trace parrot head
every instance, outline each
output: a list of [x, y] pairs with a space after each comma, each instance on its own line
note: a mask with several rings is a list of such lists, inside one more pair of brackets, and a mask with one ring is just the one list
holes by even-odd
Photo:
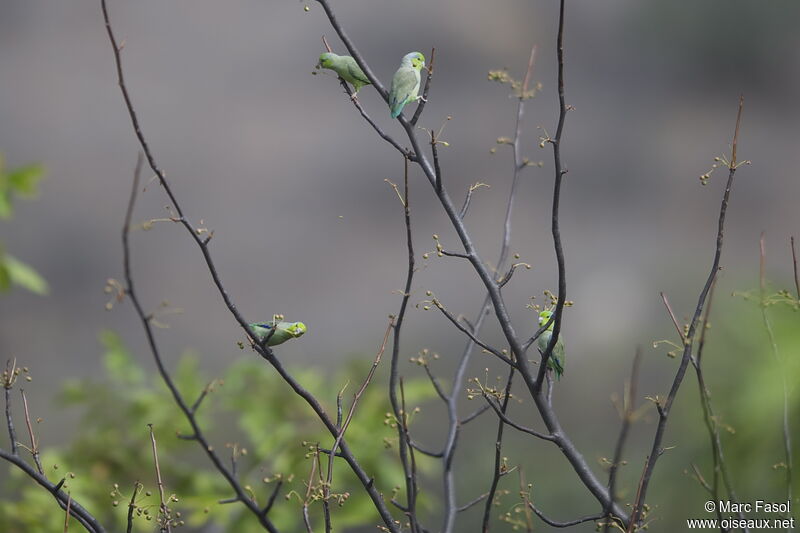
[[405, 55], [402, 60], [402, 64], [410, 66], [417, 70], [421, 70], [425, 65], [425, 58], [423, 54], [419, 52], [412, 52]]
[[[542, 326], [548, 322], [552, 316], [553, 312], [549, 310], [544, 310], [539, 313], [538, 322], [539, 326]], [[548, 330], [552, 330], [554, 324], [550, 324]]]
[[301, 322], [295, 322], [285, 329], [295, 338], [302, 336], [308, 330], [305, 324]]
[[318, 66], [324, 68], [331, 68], [334, 62], [335, 54], [331, 53], [324, 53], [319, 56]]

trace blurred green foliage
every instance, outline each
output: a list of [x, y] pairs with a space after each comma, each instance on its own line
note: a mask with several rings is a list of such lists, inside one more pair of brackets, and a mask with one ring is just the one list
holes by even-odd
[[[4, 157], [0, 153], [0, 219], [9, 219], [14, 215], [13, 202], [15, 197], [28, 198], [35, 198], [38, 194], [38, 185], [44, 174], [44, 169], [39, 165], [29, 165], [10, 170], [5, 169]], [[0, 242], [0, 292], [5, 292], [15, 285], [41, 295], [46, 294], [48, 290], [47, 282], [31, 267], [7, 253]]]
[[[116, 334], [106, 330], [99, 336], [104, 349], [105, 380], [82, 378], [67, 381], [57, 399], [61, 405], [84, 413], [72, 440], [59, 446], [47, 446], [42, 455], [45, 472], [52, 481], [67, 477], [64, 487], [111, 531], [124, 531], [128, 504], [136, 482], [144, 486], [135, 503], [148, 513], [136, 517], [134, 531], [154, 531], [159, 504], [148, 424], [154, 424], [160, 467], [168, 496], [175, 494], [177, 501], [169, 505], [191, 531], [212, 524], [219, 530], [233, 532], [263, 531], [253, 515], [240, 504], [219, 504], [234, 493], [194, 441], [177, 438], [177, 434], [190, 435], [190, 428], [160, 378], [151, 376], [137, 363]], [[185, 353], [172, 374], [179, 389], [190, 405], [208, 384], [210, 391], [198, 412], [199, 423], [227, 465], [236, 450], [238, 479], [260, 506], [264, 506], [279, 479], [284, 485], [269, 516], [282, 531], [303, 530], [301, 508], [317, 442], [321, 448], [330, 448], [334, 440], [303, 401], [261, 359], [243, 359], [230, 367], [223, 379], [211, 380], [202, 374], [194, 354]], [[359, 461], [383, 494], [390, 495], [403, 479], [396, 452], [397, 432], [392, 427], [384, 377], [379, 371], [361, 399], [346, 436]], [[14, 497], [0, 501], [0, 532], [29, 533], [62, 531], [64, 515], [49, 495], [17, 469], [6, 465], [5, 490], [13, 490]], [[336, 396], [347, 383], [343, 398], [345, 416], [355, 391], [367, 374], [371, 361], [369, 357], [351, 362], [332, 375], [313, 368], [294, 369], [294, 376], [321, 400], [329, 413], [336, 413]], [[336, 459], [332, 492], [349, 495], [341, 506], [331, 501], [332, 518], [338, 530], [361, 525], [372, 527], [381, 521], [361, 486], [342, 459]], [[435, 394], [427, 380], [406, 380], [405, 390], [410, 409]], [[321, 503], [311, 504], [311, 517], [321, 525]], [[419, 457], [418, 466], [424, 473], [434, 464]], [[321, 455], [323, 468], [327, 468], [327, 456]]]

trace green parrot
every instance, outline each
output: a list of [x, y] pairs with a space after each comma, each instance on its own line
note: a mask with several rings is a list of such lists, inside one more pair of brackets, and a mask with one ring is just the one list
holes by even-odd
[[353, 97], [357, 94], [361, 87], [372, 84], [352, 56], [342, 56], [332, 53], [322, 53], [319, 58], [318, 66], [324, 68], [332, 70], [338, 74], [344, 80], [352, 85], [354, 90]]
[[251, 323], [249, 325], [262, 341], [269, 334], [273, 327], [275, 327], [275, 333], [271, 336], [267, 342], [267, 346], [274, 346], [279, 345], [291, 339], [299, 337], [306, 333], [307, 329], [306, 325], [301, 322], [272, 321], [274, 322]]
[[424, 55], [418, 52], [412, 52], [405, 55], [402, 60], [401, 65], [394, 75], [392, 82], [389, 98], [389, 104], [392, 118], [396, 118], [402, 111], [405, 105], [411, 102], [420, 100], [422, 97], [418, 95], [421, 79], [420, 71], [425, 65], [425, 59]]
[[[547, 364], [549, 369], [552, 369], [559, 381], [564, 372], [565, 358], [565, 352], [563, 336], [559, 335], [559, 337], [548, 360]], [[554, 322], [538, 337], [538, 348], [540, 353], [544, 353], [552, 337]], [[540, 327], [547, 323], [554, 313], [549, 310], [544, 310], [539, 313], [538, 323]]]

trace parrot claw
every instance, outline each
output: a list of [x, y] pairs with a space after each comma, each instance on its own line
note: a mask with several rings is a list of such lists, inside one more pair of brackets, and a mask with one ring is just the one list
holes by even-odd
[[427, 103], [427, 99], [424, 96], [420, 95], [416, 97], [417, 102], [420, 102]]

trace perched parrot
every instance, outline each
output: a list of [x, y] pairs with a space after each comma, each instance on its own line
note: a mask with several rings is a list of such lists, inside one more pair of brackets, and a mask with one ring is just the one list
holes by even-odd
[[[560, 334], [547, 363], [549, 369], [553, 370], [558, 380], [564, 374], [565, 356], [563, 337]], [[540, 353], [544, 353], [552, 337], [554, 322], [538, 337], [538, 348]], [[545, 310], [539, 313], [538, 323], [540, 327], [547, 323], [553, 315], [553, 311]]]
[[362, 86], [372, 84], [358, 65], [354, 58], [347, 56], [342, 56], [332, 53], [322, 53], [319, 58], [318, 66], [324, 68], [332, 70], [338, 74], [343, 79], [352, 85], [354, 90], [353, 94], [354, 98]]
[[275, 327], [275, 333], [273, 333], [267, 342], [267, 346], [275, 346], [283, 343], [290, 339], [297, 338], [303, 335], [307, 330], [306, 324], [299, 322], [293, 322], [280, 321], [276, 322], [251, 323], [249, 325], [262, 341], [269, 334], [273, 327]]
[[405, 55], [402, 60], [401, 65], [394, 75], [392, 82], [389, 98], [389, 104], [392, 118], [396, 118], [402, 111], [405, 105], [411, 102], [420, 100], [422, 97], [418, 95], [421, 79], [420, 71], [425, 65], [425, 59], [422, 53], [416, 52], [412, 52]]

